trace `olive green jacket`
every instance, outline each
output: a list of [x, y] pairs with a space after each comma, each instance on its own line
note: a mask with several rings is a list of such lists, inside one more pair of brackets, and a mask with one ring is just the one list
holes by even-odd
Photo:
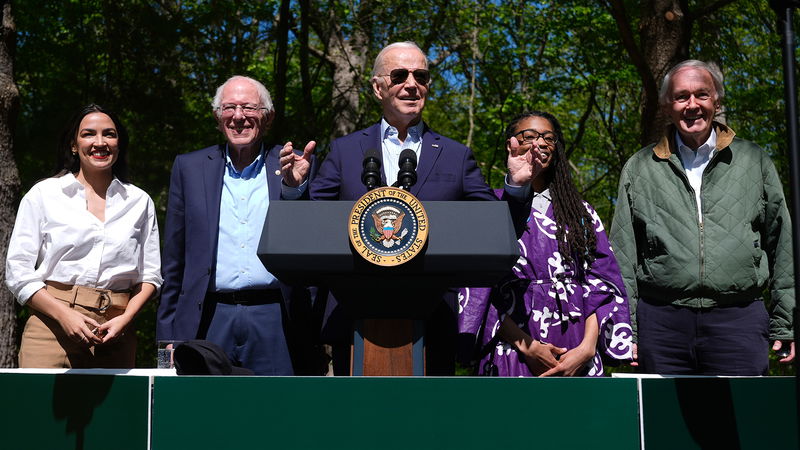
[[771, 294], [770, 339], [792, 340], [792, 314], [795, 304], [791, 226], [782, 186], [773, 163], [765, 152], [753, 143], [737, 138], [730, 128], [714, 122], [718, 146], [703, 174], [701, 192], [703, 222], [699, 224], [695, 195], [679, 158], [674, 140], [675, 128], [671, 127], [657, 144], [646, 147], [634, 154], [624, 167], [620, 179], [618, 199], [610, 236], [630, 300], [630, 308], [635, 330], [636, 304], [641, 297], [658, 304], [670, 304], [701, 308], [740, 304], [759, 299], [767, 286]]

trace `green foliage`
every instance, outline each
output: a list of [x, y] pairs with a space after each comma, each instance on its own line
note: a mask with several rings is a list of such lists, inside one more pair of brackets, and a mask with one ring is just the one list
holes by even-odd
[[[527, 110], [547, 110], [559, 118], [565, 131], [567, 148], [574, 166], [576, 183], [607, 221], [611, 216], [618, 175], [625, 160], [637, 147], [639, 114], [638, 107], [640, 85], [633, 67], [618, 65], [626, 56], [621, 47], [597, 38], [616, 34], [616, 25], [609, 14], [598, 13], [595, 2], [583, 1], [503, 4], [489, 2], [476, 10], [463, 8], [458, 19], [482, 31], [476, 37], [460, 36], [445, 41], [440, 52], [451, 54], [437, 69], [448, 82], [434, 85], [435, 100], [428, 109], [427, 120], [440, 132], [465, 141], [468, 133], [469, 88], [471, 79], [475, 76], [477, 92], [473, 101], [475, 129], [472, 146], [491, 185], [500, 187], [505, 170], [505, 151], [503, 133], [506, 124], [516, 115]], [[448, 45], [460, 39], [461, 45]]]
[[[130, 159], [135, 183], [151, 194], [163, 220], [171, 165], [176, 155], [217, 143], [221, 139], [209, 107], [215, 88], [231, 75], [244, 74], [260, 79], [275, 94], [276, 71], [279, 64], [277, 23], [288, 20], [284, 121], [270, 136], [299, 143], [315, 138], [321, 156], [333, 134], [332, 122], [342, 113], [334, 108], [333, 67], [329, 59], [331, 30], [349, 41], [360, 31], [366, 34], [367, 69], [356, 71], [359, 100], [354, 129], [376, 122], [381, 114], [368, 83], [372, 60], [383, 45], [397, 40], [414, 40], [430, 55], [434, 79], [424, 118], [438, 132], [470, 144], [489, 183], [498, 188], [505, 172], [504, 128], [511, 118], [528, 109], [548, 110], [561, 120], [575, 179], [586, 199], [593, 204], [608, 228], [613, 212], [619, 174], [625, 161], [639, 148], [642, 82], [617, 37], [617, 25], [604, 3], [591, 0], [538, 1], [452, 0], [347, 1], [309, 2], [308, 20], [301, 22], [301, 1], [290, 2], [290, 18], [278, 17], [280, 0], [227, 2], [204, 0], [100, 0], [68, 1], [30, 0], [15, 3], [18, 35], [16, 66], [21, 95], [21, 110], [15, 136], [16, 154], [25, 190], [52, 171], [58, 134], [71, 113], [93, 101], [117, 110], [132, 135]], [[738, 135], [761, 144], [771, 153], [785, 181], [787, 170], [780, 48], [772, 11], [765, 0], [750, 2], [740, 0], [693, 24], [690, 57], [718, 61], [726, 75], [726, 116]], [[152, 366], [155, 301], [138, 317], [140, 364]], [[300, 56], [308, 52], [308, 86], [304, 87]], [[300, 25], [309, 26], [308, 48], [301, 47]], [[710, 3], [699, 0], [685, 3], [694, 8]], [[631, 12], [640, 2], [626, 2]], [[302, 103], [308, 94], [310, 111]]]

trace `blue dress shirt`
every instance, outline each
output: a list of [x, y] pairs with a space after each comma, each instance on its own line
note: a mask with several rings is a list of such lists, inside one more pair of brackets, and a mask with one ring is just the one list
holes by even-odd
[[406, 149], [410, 149], [414, 151], [417, 157], [417, 166], [418, 168], [421, 155], [422, 135], [425, 126], [421, 120], [415, 125], [408, 128], [406, 138], [402, 143], [399, 139], [399, 136], [397, 128], [389, 124], [384, 117], [381, 121], [382, 148], [383, 170], [387, 185], [391, 186], [396, 182], [399, 169], [399, 157], [401, 152]]
[[226, 148], [226, 161], [220, 207], [220, 218], [217, 251], [217, 256], [214, 291], [227, 292], [238, 290], [280, 288], [277, 279], [263, 266], [256, 253], [269, 205], [269, 192], [267, 183], [264, 150], [263, 147], [257, 158], [239, 173], [235, 168]]

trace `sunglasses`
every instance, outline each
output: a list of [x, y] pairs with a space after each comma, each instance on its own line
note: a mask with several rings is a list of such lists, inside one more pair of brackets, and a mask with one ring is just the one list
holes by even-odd
[[[397, 69], [391, 70], [389, 74], [383, 74], [378, 76], [389, 76], [392, 84], [395, 85], [404, 83], [408, 79], [409, 69], [399, 68]], [[430, 72], [426, 69], [416, 69], [411, 72], [416, 82], [421, 85], [427, 85], [431, 79]]]

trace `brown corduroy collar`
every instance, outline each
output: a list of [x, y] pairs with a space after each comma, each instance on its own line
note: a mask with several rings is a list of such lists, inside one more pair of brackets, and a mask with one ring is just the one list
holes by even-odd
[[[662, 159], [669, 159], [672, 154], [676, 153], [677, 149], [674, 137], [676, 130], [675, 125], [670, 125], [665, 133], [653, 149], [656, 156]], [[730, 128], [722, 124], [715, 121], [712, 125], [717, 133], [716, 150], [719, 151], [729, 146], [735, 136], [735, 132]]]

